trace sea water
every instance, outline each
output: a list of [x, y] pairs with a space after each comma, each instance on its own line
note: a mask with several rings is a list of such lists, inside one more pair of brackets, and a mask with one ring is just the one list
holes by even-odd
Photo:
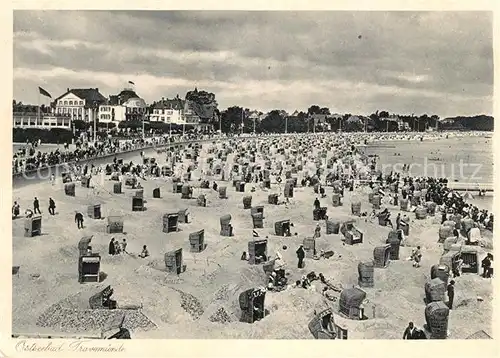
[[[441, 139], [434, 140], [430, 139], [419, 140], [385, 141], [375, 142], [365, 147], [365, 154], [370, 155], [378, 155], [377, 168], [387, 175], [392, 171], [402, 172], [404, 164], [411, 166], [407, 175], [416, 176], [446, 178], [450, 181], [465, 183], [485, 183], [492, 187], [493, 181], [493, 169], [494, 155], [492, 138], [470, 137], [457, 138]], [[470, 201], [481, 208], [492, 209], [493, 197], [491, 193], [485, 197], [477, 197], [476, 193], [472, 191], [474, 198]]]
[[385, 142], [377, 142], [367, 146], [365, 150], [366, 155], [378, 155], [378, 168], [385, 173], [392, 171], [401, 171], [405, 163], [410, 166], [409, 175], [414, 176], [437, 177], [447, 178], [451, 181], [474, 183], [493, 183], [493, 145], [492, 138], [465, 137], [463, 138], [455, 138], [434, 140], [428, 139]]

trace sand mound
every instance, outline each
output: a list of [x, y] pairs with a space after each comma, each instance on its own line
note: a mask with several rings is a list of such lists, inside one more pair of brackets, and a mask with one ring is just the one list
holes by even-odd
[[156, 329], [156, 325], [152, 322], [139, 310], [127, 310], [117, 309], [113, 310], [105, 309], [81, 309], [80, 307], [85, 305], [83, 300], [83, 296], [79, 294], [67, 298], [51, 306], [43, 313], [37, 319], [36, 325], [42, 327], [49, 327], [61, 332], [70, 331], [95, 331], [104, 329], [108, 322], [119, 320], [120, 317], [125, 316], [124, 327], [133, 330], [139, 328], [145, 330]]

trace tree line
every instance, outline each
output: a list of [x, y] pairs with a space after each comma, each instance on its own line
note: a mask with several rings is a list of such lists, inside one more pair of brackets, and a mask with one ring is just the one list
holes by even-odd
[[[452, 117], [442, 120], [436, 115], [403, 115], [391, 114], [387, 111], [377, 111], [367, 116], [359, 116], [348, 113], [342, 114], [332, 114], [329, 108], [316, 105], [311, 106], [305, 111], [297, 112], [291, 115], [282, 110], [276, 109], [265, 114], [238, 106], [232, 106], [220, 112], [213, 93], [195, 90], [187, 93], [186, 99], [197, 103], [202, 123], [206, 124], [215, 131], [220, 129], [224, 133], [230, 134], [247, 133], [298, 133], [332, 131], [357, 132], [355, 131], [382, 132], [413, 131], [422, 132], [430, 129], [439, 130], [467, 130], [494, 131], [494, 121], [493, 117], [485, 115]], [[157, 133], [176, 133], [184, 130], [193, 131], [192, 126], [181, 126], [158, 122], [146, 122], [144, 126], [146, 131], [153, 131]], [[129, 130], [133, 132], [142, 132], [142, 122], [120, 122], [117, 127], [114, 123], [98, 123], [97, 127], [102, 130]], [[37, 106], [26, 105], [13, 100], [13, 110], [20, 112], [37, 112]], [[94, 125], [79, 121], [73, 121], [73, 125], [76, 131], [87, 130]], [[41, 113], [49, 112], [51, 108], [41, 105]]]
[[484, 115], [469, 117], [461, 117], [451, 118], [441, 122], [437, 115], [391, 115], [386, 111], [375, 112], [368, 116], [357, 116], [349, 113], [332, 115], [328, 109], [313, 105], [306, 112], [302, 111], [291, 115], [281, 110], [273, 110], [266, 114], [253, 112], [246, 108], [234, 106], [220, 112], [209, 122], [216, 130], [220, 129], [224, 133], [247, 133], [251, 132], [262, 133], [295, 133], [333, 131], [356, 132], [362, 131], [373, 132], [386, 132], [409, 131], [423, 132], [430, 129], [439, 130], [470, 130], [493, 131], [493, 117]]

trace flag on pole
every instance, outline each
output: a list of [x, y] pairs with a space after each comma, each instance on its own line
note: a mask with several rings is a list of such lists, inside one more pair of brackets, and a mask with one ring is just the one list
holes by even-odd
[[47, 91], [40, 87], [37, 88], [39, 88], [39, 92], [40, 94], [50, 98], [52, 98], [48, 91]]
[[135, 85], [135, 83], [131, 81], [128, 81], [129, 84]]

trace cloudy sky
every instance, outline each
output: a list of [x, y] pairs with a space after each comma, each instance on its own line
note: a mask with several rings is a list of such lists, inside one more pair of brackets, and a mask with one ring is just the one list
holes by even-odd
[[264, 111], [272, 109], [305, 110], [312, 104], [328, 107], [336, 113], [370, 114], [378, 109], [396, 113], [435, 114], [444, 116], [492, 113], [493, 75], [492, 14], [483, 12], [229, 12], [105, 11], [14, 11], [14, 99], [36, 104], [38, 96], [37, 86], [42, 86], [55, 97], [65, 92], [66, 88], [98, 88], [105, 96], [118, 93], [129, 80], [135, 82], [137, 93], [149, 102], [164, 97], [182, 96], [195, 86], [215, 93], [220, 108], [239, 105]]

